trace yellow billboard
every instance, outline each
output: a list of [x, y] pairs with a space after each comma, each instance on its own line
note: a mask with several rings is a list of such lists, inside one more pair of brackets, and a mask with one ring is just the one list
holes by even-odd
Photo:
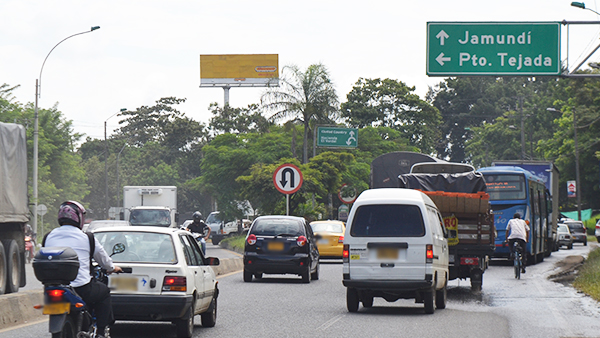
[[225, 55], [200, 55], [200, 68], [201, 86], [251, 86], [272, 85], [276, 86], [279, 75], [278, 58], [278, 54], [229, 54]]

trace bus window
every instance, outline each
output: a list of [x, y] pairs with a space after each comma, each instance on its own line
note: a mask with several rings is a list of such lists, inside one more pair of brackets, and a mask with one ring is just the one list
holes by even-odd
[[487, 192], [490, 196], [490, 200], [521, 200], [526, 198], [525, 181], [524, 176], [519, 174], [487, 174], [483, 173], [486, 181]]

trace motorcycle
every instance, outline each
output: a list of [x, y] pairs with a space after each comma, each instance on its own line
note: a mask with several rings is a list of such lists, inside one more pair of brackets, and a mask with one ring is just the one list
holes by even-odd
[[24, 237], [25, 244], [25, 248], [26, 252], [25, 252], [27, 263], [30, 263], [34, 256], [35, 246], [35, 242], [32, 237], [28, 235]]
[[[76, 252], [68, 247], [44, 247], [39, 250], [34, 259], [33, 265], [36, 278], [41, 281], [44, 286], [44, 304], [33, 306], [37, 309], [42, 309], [44, 315], [49, 315], [49, 330], [54, 338], [97, 338], [97, 332], [96, 319], [92, 309], [88, 308], [83, 300], [69, 284], [76, 278], [79, 268], [79, 263]], [[93, 264], [93, 277], [104, 283], [108, 282], [106, 270], [102, 269], [99, 265]], [[113, 246], [111, 256], [125, 251], [125, 244], [118, 243]], [[105, 331], [106, 336], [110, 335]]]

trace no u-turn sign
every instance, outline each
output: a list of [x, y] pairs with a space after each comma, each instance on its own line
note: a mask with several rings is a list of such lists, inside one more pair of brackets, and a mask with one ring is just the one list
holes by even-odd
[[303, 177], [301, 172], [299, 168], [292, 164], [283, 164], [276, 169], [273, 175], [273, 181], [275, 186], [278, 191], [284, 194], [293, 194], [299, 190], [303, 182]]

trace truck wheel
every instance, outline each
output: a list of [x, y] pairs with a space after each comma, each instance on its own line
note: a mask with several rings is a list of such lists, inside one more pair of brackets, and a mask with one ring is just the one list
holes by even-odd
[[2, 241], [5, 249], [6, 257], [6, 269], [7, 273], [6, 278], [6, 286], [5, 293], [13, 293], [18, 291], [20, 283], [20, 273], [21, 259], [22, 257], [19, 253], [17, 242], [14, 240], [9, 239]]
[[357, 290], [353, 288], [347, 288], [346, 300], [347, 302], [347, 308], [349, 312], [357, 312], [359, 307], [359, 299]]
[[6, 290], [7, 278], [7, 261], [6, 256], [7, 258], [4, 248], [4, 246], [0, 240], [0, 295], [5, 294]]
[[471, 272], [470, 278], [471, 282], [471, 290], [474, 292], [480, 292], [482, 289], [483, 272], [482, 272], [477, 269], [472, 271]]
[[435, 310], [434, 304], [435, 300], [435, 293], [436, 293], [433, 287], [432, 286], [431, 290], [425, 291], [423, 296], [425, 312], [427, 314], [433, 314]]

